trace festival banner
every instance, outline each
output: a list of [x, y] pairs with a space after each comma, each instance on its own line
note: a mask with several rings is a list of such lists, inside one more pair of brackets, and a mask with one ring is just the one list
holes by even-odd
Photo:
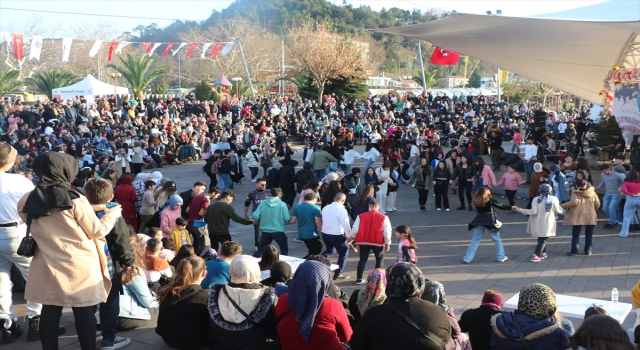
[[174, 56], [179, 52], [181, 48], [187, 45], [187, 43], [183, 43], [185, 42], [181, 43], [180, 43], [179, 47], [175, 50], [173, 51], [172, 56]]
[[121, 42], [120, 42], [115, 52], [117, 54], [121, 54], [122, 49], [127, 46], [131, 44], [131, 42], [123, 41]]
[[38, 60], [38, 62], [40, 58], [43, 41], [43, 37], [35, 35], [32, 37], [31, 44], [29, 60], [33, 59], [34, 58]]
[[151, 50], [152, 47], [150, 42], [144, 42], [140, 44], [144, 47], [145, 47], [145, 51], [147, 55], [148, 54], [152, 51]]
[[12, 43], [12, 36], [7, 32], [0, 32], [0, 44], [4, 43], [5, 41], [9, 44]]
[[148, 53], [149, 57], [151, 57], [152, 56], [154, 51], [160, 46], [163, 44], [161, 43], [154, 43], [153, 47], [151, 49]]
[[162, 56], [165, 57], [167, 56], [171, 48], [173, 47], [174, 43], [168, 43], [168, 44], [163, 53]]
[[13, 45], [15, 58], [18, 60], [22, 60], [23, 56], [23, 46], [24, 48], [23, 35], [21, 34], [13, 34]]
[[186, 57], [188, 58], [190, 57], [192, 52], [198, 45], [198, 43], [192, 43], [189, 47], [186, 53]]
[[93, 44], [93, 45], [89, 53], [88, 57], [92, 58], [96, 56], [100, 49], [103, 42], [104, 41], [98, 40]]
[[214, 47], [211, 52], [210, 55], [210, 57], [217, 57], [218, 54], [224, 45], [224, 43], [222, 42], [218, 42]]
[[221, 53], [224, 57], [225, 56], [230, 52], [234, 45], [234, 42], [228, 42], [230, 43], [226, 43], [225, 47], [222, 49]]
[[627, 83], [615, 85], [612, 113], [615, 117], [622, 130], [623, 138], [629, 145], [635, 135], [640, 135], [640, 83], [636, 83], [628, 84]]
[[62, 62], [65, 63], [69, 61], [69, 57], [71, 52], [71, 48], [73, 39], [71, 38], [64, 38], [63, 40], [62, 53]]
[[430, 59], [430, 64], [439, 65], [456, 65], [460, 57], [459, 53], [442, 49], [436, 47], [434, 50], [432, 55]]
[[213, 43], [205, 43], [202, 50], [201, 58], [205, 59], [205, 54], [207, 50], [212, 44]]
[[113, 54], [114, 50], [118, 47], [119, 42], [115, 41], [112, 41], [109, 47], [109, 51], [107, 59], [109, 61], [113, 60], [112, 59]]

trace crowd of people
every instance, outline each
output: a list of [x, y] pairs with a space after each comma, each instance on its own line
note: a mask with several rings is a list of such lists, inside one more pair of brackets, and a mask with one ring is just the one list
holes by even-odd
[[[632, 349], [640, 340], [638, 320], [629, 337], [616, 321], [605, 315], [590, 316], [575, 333], [557, 312], [555, 293], [541, 283], [524, 286], [516, 312], [502, 312], [502, 294], [486, 290], [480, 308], [465, 311], [459, 321], [447, 303], [443, 284], [426, 279], [418, 267], [418, 245], [408, 225], [392, 226], [398, 192], [406, 192], [409, 185], [417, 190], [417, 210], [451, 212], [449, 192], [459, 197], [459, 209], [477, 212], [468, 227], [475, 232], [462, 262], [471, 264], [485, 231], [489, 231], [496, 247], [496, 261], [508, 261], [500, 236], [501, 223], [495, 209], [529, 215], [528, 233], [538, 240], [531, 262], [547, 259], [546, 242], [555, 235], [557, 215], [564, 215], [564, 225], [574, 226], [570, 255], [578, 255], [580, 232], [585, 225], [585, 255], [593, 253], [592, 235], [600, 202], [593, 186], [588, 162], [582, 157], [590, 124], [587, 106], [547, 114], [543, 126], [532, 115], [546, 108], [537, 105], [496, 103], [486, 96], [434, 96], [430, 94], [403, 98], [390, 94], [358, 101], [330, 95], [317, 102], [298, 97], [260, 97], [255, 103], [234, 98], [222, 102], [198, 101], [192, 93], [184, 96], [151, 96], [143, 100], [99, 98], [88, 109], [84, 98], [31, 105], [5, 98], [0, 107], [2, 135], [0, 146], [0, 236], [0, 269], [2, 343], [11, 343], [23, 333], [11, 305], [11, 264], [26, 278], [28, 340], [41, 341], [43, 349], [57, 349], [62, 307], [72, 307], [81, 349], [95, 349], [97, 324], [101, 349], [112, 350], [127, 346], [131, 340], [116, 333], [142, 326], [151, 319], [148, 308], [159, 308], [156, 332], [172, 348], [251, 349], [386, 349], [393, 348], [446, 349], [610, 349]], [[614, 167], [602, 167], [603, 208], [608, 218], [606, 229], [622, 223], [621, 236], [626, 237], [640, 207], [640, 174], [618, 157]], [[152, 169], [196, 159], [205, 160], [202, 170], [210, 182], [195, 181], [191, 189], [180, 192], [175, 182]], [[296, 242], [303, 242], [308, 250], [303, 262], [292, 267], [279, 257], [290, 252], [284, 225], [297, 224]], [[354, 284], [364, 286], [347, 297], [334, 283], [351, 278], [344, 272], [350, 250], [360, 254]], [[230, 221], [254, 227], [254, 244], [251, 255], [231, 238]], [[250, 180], [256, 187], [246, 197], [242, 215], [234, 210], [234, 185]], [[524, 150], [521, 164], [511, 162], [499, 181], [495, 173], [505, 164], [502, 141], [512, 141], [515, 155]], [[518, 208], [514, 200], [520, 186], [528, 186], [528, 208]], [[31, 255], [18, 252], [26, 233], [38, 246]], [[493, 199], [491, 189], [503, 185], [509, 205]], [[390, 267], [384, 270], [384, 255], [396, 241], [398, 247]], [[366, 267], [371, 252], [376, 266], [369, 273]], [[617, 157], [619, 141], [607, 150]], [[433, 206], [427, 206], [430, 189], [435, 197]], [[364, 168], [355, 167], [355, 159], [365, 160]], [[292, 141], [306, 145], [295, 152]], [[547, 155], [553, 156], [549, 169], [545, 167]], [[522, 323], [525, 334], [513, 332]], [[353, 148], [359, 144], [365, 147], [362, 154]], [[328, 260], [337, 253], [336, 267]], [[598, 308], [587, 312], [607, 314]]]

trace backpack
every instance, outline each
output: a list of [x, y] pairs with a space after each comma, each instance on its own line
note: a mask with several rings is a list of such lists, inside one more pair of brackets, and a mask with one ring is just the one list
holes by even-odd
[[210, 172], [213, 174], [220, 174], [220, 170], [219, 169], [223, 160], [221, 156], [220, 158], [215, 161], [211, 166], [211, 168]]

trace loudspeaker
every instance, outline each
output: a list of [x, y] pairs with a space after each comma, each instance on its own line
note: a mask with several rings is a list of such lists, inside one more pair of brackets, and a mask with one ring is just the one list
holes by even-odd
[[547, 116], [546, 112], [542, 111], [535, 111], [534, 118], [536, 128], [537, 127], [545, 128], [545, 124], [547, 117]]

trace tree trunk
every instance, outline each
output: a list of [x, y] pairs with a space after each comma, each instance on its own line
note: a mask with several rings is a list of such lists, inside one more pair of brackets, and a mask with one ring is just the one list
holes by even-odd
[[322, 99], [323, 94], [325, 86], [325, 85], [324, 81], [323, 83], [318, 83], [318, 88], [317, 86], [318, 94], [318, 101], [317, 99], [318, 105], [321, 105], [323, 100]]

